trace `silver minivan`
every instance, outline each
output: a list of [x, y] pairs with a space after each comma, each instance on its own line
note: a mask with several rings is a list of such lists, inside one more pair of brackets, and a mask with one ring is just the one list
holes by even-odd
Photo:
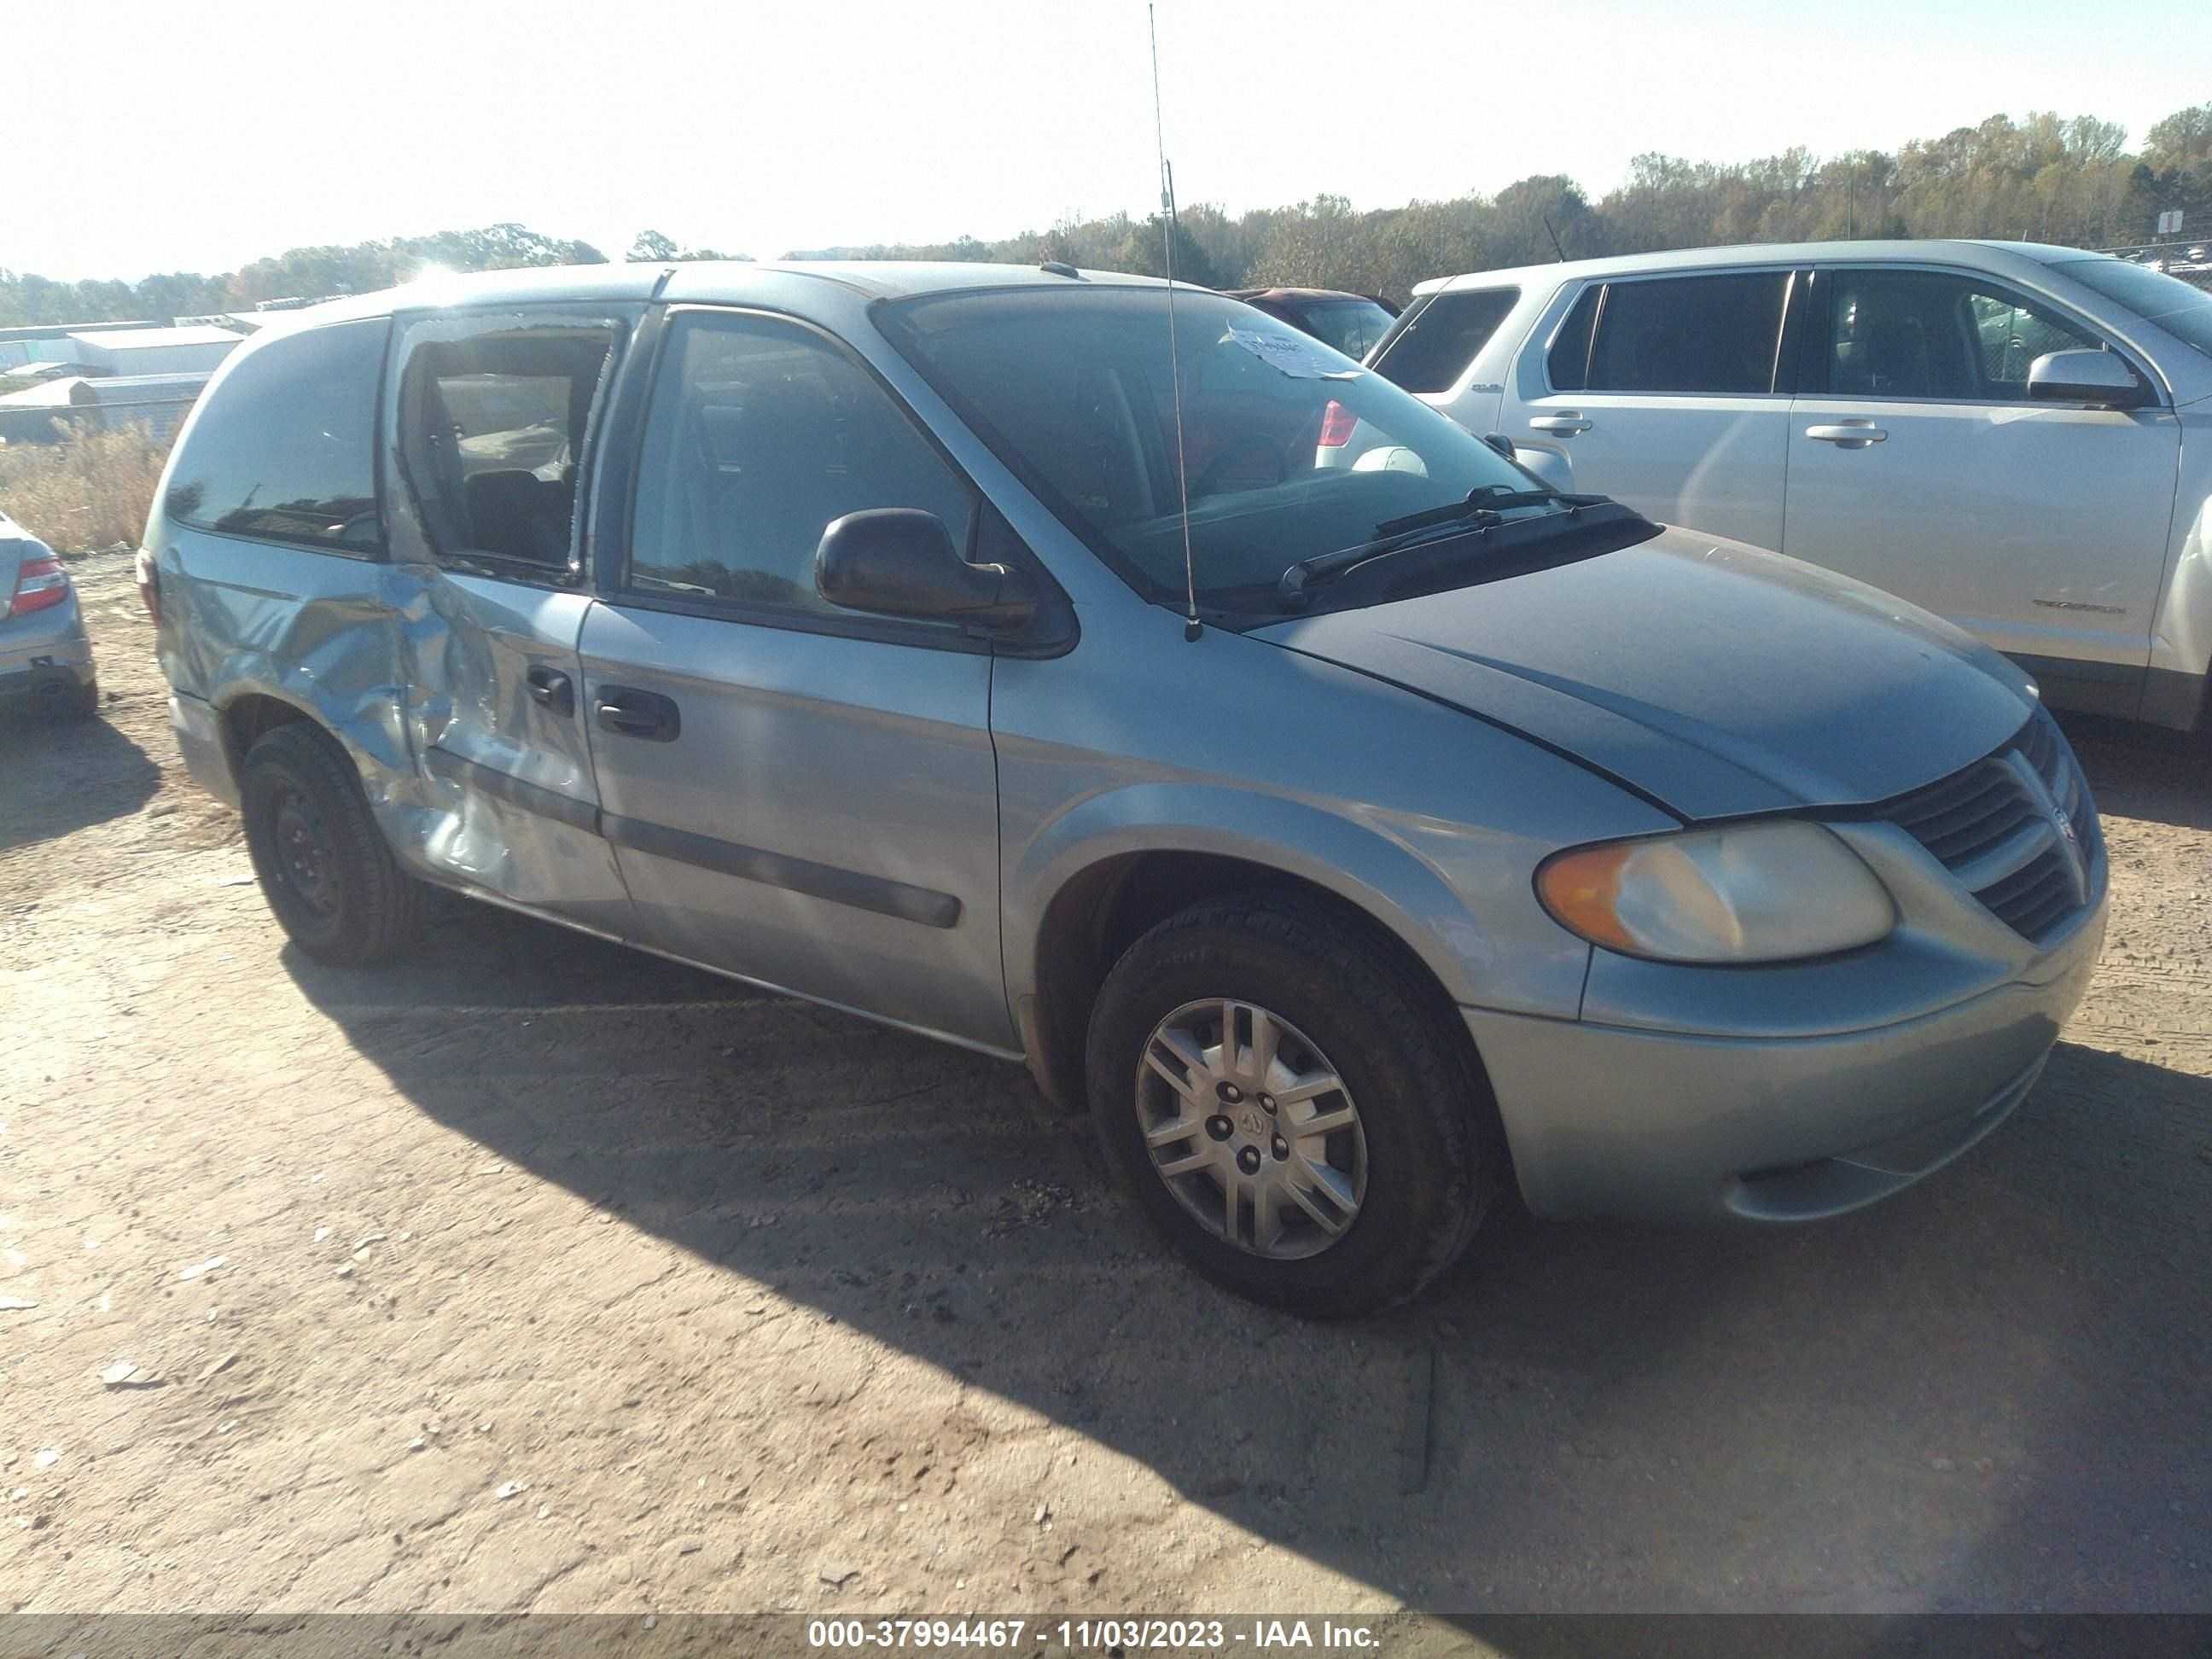
[[[139, 561], [183, 755], [206, 787], [240, 805], [259, 882], [297, 948], [334, 963], [369, 963], [404, 948], [434, 885], [1022, 1062], [1054, 1100], [1088, 1103], [1106, 1153], [1164, 1234], [1220, 1282], [1304, 1314], [1347, 1315], [1408, 1297], [1451, 1261], [1509, 1182], [1538, 1210], [1798, 1222], [1898, 1191], [1989, 1132], [2030, 1090], [2099, 953], [2107, 870], [2094, 806], [2068, 746], [2019, 670], [1954, 629], [1843, 578], [1536, 482], [1439, 412], [1292, 328], [1225, 297], [1054, 266], [612, 266], [450, 281], [314, 309], [240, 347], [216, 374], [171, 458]], [[1375, 465], [1320, 464], [1328, 420], [1376, 434]]]
[[2203, 718], [2212, 647], [2212, 294], [2122, 259], [2069, 248], [2004, 242], [1898, 241], [1721, 247], [1492, 271], [1423, 283], [1370, 365], [1470, 427], [1570, 463], [1574, 487], [1605, 492], [1657, 519], [1771, 549], [1855, 577], [1947, 617], [2030, 669], [2051, 702], [2189, 729]]

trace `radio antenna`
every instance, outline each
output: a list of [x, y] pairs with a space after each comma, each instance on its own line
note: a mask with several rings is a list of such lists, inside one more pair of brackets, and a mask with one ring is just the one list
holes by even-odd
[[1147, 16], [1150, 39], [1163, 217], [1164, 264], [1166, 284], [1172, 396], [1176, 437], [1176, 473], [1178, 489], [1186, 580], [1185, 639], [1195, 642], [1202, 634], [1195, 599], [1194, 568], [1190, 533], [1186, 458], [1176, 328], [1173, 256], [1177, 222], [1171, 167], [1165, 155], [1160, 91], [1156, 19], [1152, 4], [1148, 0]]

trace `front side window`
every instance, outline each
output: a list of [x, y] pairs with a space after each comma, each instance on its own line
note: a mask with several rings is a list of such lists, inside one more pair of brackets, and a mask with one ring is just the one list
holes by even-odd
[[[1182, 489], [1187, 481], [1192, 570], [1202, 599], [1236, 612], [1269, 610], [1286, 567], [1312, 556], [1363, 544], [1403, 517], [1460, 506], [1481, 489], [1528, 490], [1534, 481], [1444, 415], [1302, 332], [1231, 300], [1177, 289], [1173, 361], [1164, 289], [1103, 286], [963, 291], [879, 306], [875, 313], [886, 335], [992, 448], [1079, 536], [1148, 599], [1179, 602], [1185, 581]], [[1180, 469], [1175, 386], [1182, 388]]]
[[976, 507], [973, 492], [860, 362], [823, 337], [793, 324], [757, 315], [679, 315], [658, 369], [639, 469], [629, 586], [643, 592], [842, 615], [820, 597], [814, 583], [815, 554], [827, 526], [848, 514], [876, 507], [919, 507], [943, 520], [956, 549], [968, 547]]
[[578, 574], [575, 523], [578, 468], [590, 411], [612, 360], [615, 335], [607, 327], [557, 325], [425, 338], [410, 348], [401, 380], [400, 459], [441, 563], [569, 581]]
[[1432, 393], [1446, 391], [1457, 381], [1519, 300], [1519, 289], [1509, 288], [1476, 291], [1447, 291], [1416, 301], [1419, 312], [1411, 312], [1376, 358], [1375, 370], [1409, 392]]
[[2100, 343], [2045, 306], [1980, 278], [1936, 271], [1842, 270], [1828, 275], [1827, 392], [1832, 396], [1975, 401], [2026, 401], [2028, 370], [2035, 358], [2051, 351], [2098, 349]]
[[228, 368], [196, 421], [169, 473], [164, 510], [172, 517], [200, 528], [359, 554], [374, 553], [384, 544], [375, 489], [374, 426], [380, 370], [390, 319], [376, 319], [284, 333], [257, 345]]
[[1609, 283], [1596, 313], [1584, 389], [1590, 391], [1721, 395], [1758, 394], [1770, 392], [1790, 272], [1771, 271]]
[[2203, 355], [2212, 357], [2212, 291], [2197, 288], [2172, 276], [2130, 262], [2107, 257], [2060, 263], [2052, 268], [2123, 306]]

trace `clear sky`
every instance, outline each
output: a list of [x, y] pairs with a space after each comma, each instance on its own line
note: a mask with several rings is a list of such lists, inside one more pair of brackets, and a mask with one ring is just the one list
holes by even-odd
[[[999, 235], [1156, 203], [1152, 115], [1143, 0], [906, 0], [902, 3], [529, 0], [0, 0], [8, 161], [0, 166], [0, 266], [67, 278], [226, 269], [283, 248], [515, 221], [620, 255], [637, 229], [766, 258], [799, 246]], [[1182, 198], [1241, 210], [1333, 191], [1364, 208], [1498, 188], [1532, 172], [1564, 172], [1601, 194], [1642, 150], [1737, 161], [1802, 143], [1822, 155], [1936, 135], [2001, 111], [2098, 114], [2131, 131], [2212, 95], [2212, 3], [2147, 0], [2102, 9], [2072, 0], [1870, 0], [1813, 7], [1767, 0], [1675, 0], [1670, 3], [1392, 0], [1389, 4], [1161, 0], [1158, 16], [1168, 143]]]

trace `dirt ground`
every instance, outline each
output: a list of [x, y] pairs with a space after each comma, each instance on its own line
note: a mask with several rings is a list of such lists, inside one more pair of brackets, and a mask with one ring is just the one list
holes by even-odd
[[1419, 1307], [1362, 1327], [1311, 1328], [1232, 1301], [1170, 1262], [1095, 1170], [1080, 1124], [1053, 1115], [1017, 1069], [477, 907], [454, 904], [408, 966], [340, 973], [288, 951], [253, 884], [234, 821], [183, 777], [125, 564], [79, 566], [110, 702], [97, 725], [0, 732], [0, 1594], [13, 1610], [1196, 1611], [2212, 1609], [2212, 771], [2172, 742], [2075, 723], [2112, 846], [2116, 911], [2100, 977], [2039, 1088], [2010, 1124], [1948, 1172], [1874, 1211], [1805, 1231], [1712, 1232], [1522, 1224], [1498, 1231]]

